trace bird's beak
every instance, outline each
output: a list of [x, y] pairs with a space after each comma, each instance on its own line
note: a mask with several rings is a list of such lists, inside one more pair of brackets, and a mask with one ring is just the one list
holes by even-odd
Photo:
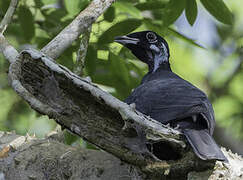
[[123, 45], [132, 44], [133, 44], [137, 45], [140, 41], [140, 40], [136, 38], [132, 38], [127, 36], [119, 36], [114, 38], [116, 39], [114, 41]]

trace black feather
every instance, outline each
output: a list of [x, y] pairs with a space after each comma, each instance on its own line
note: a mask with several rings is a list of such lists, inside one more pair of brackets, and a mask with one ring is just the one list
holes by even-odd
[[[212, 137], [215, 125], [214, 112], [212, 106], [204, 92], [172, 72], [170, 67], [169, 60], [165, 61], [164, 61], [160, 64], [159, 68], [154, 71], [150, 69], [148, 73], [144, 77], [141, 84], [137, 87], [125, 101], [128, 104], [135, 103], [137, 110], [164, 124], [170, 123], [174, 127], [178, 126], [187, 139], [189, 143], [198, 157], [204, 160], [212, 160], [210, 159], [225, 161], [227, 160], [218, 146]], [[148, 31], [144, 32], [134, 33], [130, 37], [140, 39], [140, 43], [133, 44], [133, 46], [125, 45], [133, 52], [132, 47], [136, 46], [136, 53], [139, 53], [137, 49], [141, 48], [142, 53], [135, 56], [139, 57], [144, 54], [144, 47], [148, 51], [151, 44], [143, 45], [149, 42], [142, 42]], [[149, 68], [154, 68], [151, 65], [151, 59], [146, 60], [144, 56], [141, 60], [148, 64]], [[153, 52], [152, 48], [150, 53], [153, 53], [155, 58], [157, 52]], [[154, 44], [154, 46], [165, 41], [162, 37], [163, 41]], [[193, 120], [193, 116], [197, 117], [196, 121]], [[158, 42], [161, 38], [158, 37]], [[168, 48], [167, 42], [166, 47]], [[157, 60], [158, 58], [153, 60]]]

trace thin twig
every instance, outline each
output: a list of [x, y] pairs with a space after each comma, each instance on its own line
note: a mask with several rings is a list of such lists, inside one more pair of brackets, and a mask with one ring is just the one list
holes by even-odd
[[18, 0], [11, 0], [9, 7], [0, 24], [0, 34], [3, 34], [7, 27], [9, 23], [10, 23], [14, 13], [18, 4]]
[[0, 24], [0, 53], [2, 53], [7, 60], [11, 63], [13, 63], [15, 61], [17, 56], [18, 56], [18, 52], [17, 51], [14, 47], [10, 45], [3, 35], [3, 34], [11, 20], [17, 6], [18, 2], [18, 0], [11, 0], [9, 7]]
[[82, 36], [82, 40], [81, 38], [80, 44], [79, 51], [78, 49], [76, 63], [74, 71], [77, 75], [82, 76], [83, 72], [84, 65], [87, 52], [90, 36], [91, 31], [91, 27], [89, 27], [86, 32], [85, 31], [83, 35]]
[[54, 59], [58, 58], [62, 52], [70, 46], [75, 40], [79, 38], [79, 36], [85, 32], [96, 20], [101, 14], [103, 14], [106, 9], [110, 7], [115, 0], [93, 0], [86, 9], [83, 10], [68, 26], [64, 29], [50, 42], [44, 47], [40, 50], [48, 56]]

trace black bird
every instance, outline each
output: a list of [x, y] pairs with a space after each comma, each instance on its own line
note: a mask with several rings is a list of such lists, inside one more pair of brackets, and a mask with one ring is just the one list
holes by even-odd
[[173, 127], [176, 127], [184, 134], [196, 155], [203, 160], [215, 160], [228, 161], [212, 137], [215, 125], [214, 112], [212, 106], [204, 92], [172, 72], [169, 61], [170, 54], [167, 42], [160, 36], [154, 32], [150, 31], [144, 31], [140, 32], [137, 32], [124, 36], [115, 37], [115, 41], [130, 49], [133, 54], [140, 60], [148, 65], [149, 71], [143, 78], [141, 83], [131, 94], [125, 101], [128, 105], [134, 103], [137, 110], [164, 124], [169, 124]]

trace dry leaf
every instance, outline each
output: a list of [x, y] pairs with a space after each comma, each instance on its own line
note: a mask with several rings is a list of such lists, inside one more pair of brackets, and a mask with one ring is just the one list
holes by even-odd
[[8, 153], [10, 149], [10, 146], [5, 146], [0, 152], [0, 158], [4, 158], [8, 156]]

